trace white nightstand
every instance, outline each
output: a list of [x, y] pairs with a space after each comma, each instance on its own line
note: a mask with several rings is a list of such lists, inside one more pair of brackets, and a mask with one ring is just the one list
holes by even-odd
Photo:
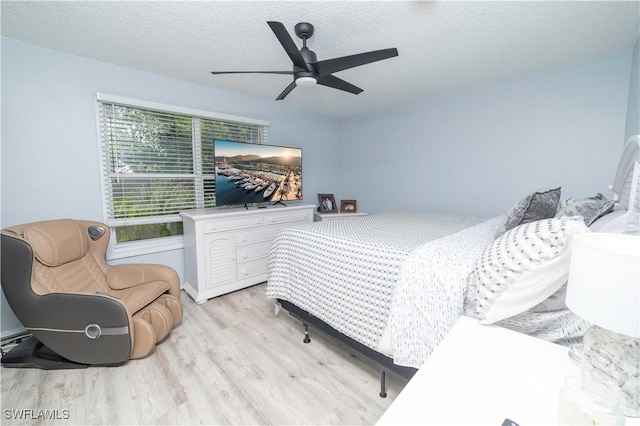
[[347, 219], [355, 217], [359, 217], [368, 215], [369, 214], [364, 212], [348, 213], [324, 213], [314, 212], [314, 221], [338, 220], [343, 219]]
[[557, 404], [559, 391], [567, 376], [579, 375], [579, 367], [570, 360], [567, 348], [499, 327], [478, 325], [473, 319], [462, 316], [425, 364], [408, 383], [376, 425], [431, 424], [435, 425], [450, 424], [486, 425], [499, 426], [507, 418], [521, 425], [557, 425]]

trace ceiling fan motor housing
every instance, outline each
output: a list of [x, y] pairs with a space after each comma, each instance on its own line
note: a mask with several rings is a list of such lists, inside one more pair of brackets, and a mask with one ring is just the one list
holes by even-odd
[[303, 40], [303, 46], [300, 50], [301, 55], [307, 65], [306, 69], [299, 67], [294, 64], [293, 68], [295, 79], [302, 77], [311, 77], [317, 79], [317, 74], [311, 64], [316, 63], [317, 61], [317, 57], [315, 53], [306, 46], [306, 40], [312, 36], [314, 32], [314, 27], [312, 24], [305, 22], [301, 22], [296, 24], [294, 29], [297, 36]]
[[312, 24], [305, 22], [301, 22], [297, 24], [296, 24], [294, 29], [297, 36], [300, 38], [304, 40], [312, 37], [314, 32], [314, 27]]
[[303, 47], [300, 51], [301, 54], [304, 60], [307, 64], [312, 64], [316, 62], [317, 62], [317, 57], [315, 53], [306, 47]]

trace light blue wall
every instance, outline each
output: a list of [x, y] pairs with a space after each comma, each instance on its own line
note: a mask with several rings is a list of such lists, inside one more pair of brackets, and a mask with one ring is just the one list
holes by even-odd
[[588, 196], [600, 192], [609, 195], [608, 184], [612, 181], [624, 137], [631, 59], [631, 51], [590, 62], [534, 74], [442, 96], [342, 122], [340, 134], [339, 167], [341, 187], [337, 192], [340, 198], [357, 199], [359, 210], [371, 212], [390, 210], [434, 210], [479, 215], [485, 217], [503, 214], [527, 192], [535, 189], [562, 186], [564, 197]]
[[[102, 220], [93, 98], [96, 91], [163, 103], [267, 120], [271, 122], [270, 142], [303, 148], [305, 202], [314, 203], [317, 192], [333, 192], [337, 198], [358, 199], [358, 209], [373, 212], [388, 210], [443, 210], [487, 216], [504, 213], [527, 190], [561, 184], [569, 196], [590, 195], [597, 191], [606, 193], [621, 149], [628, 103], [631, 52], [587, 63], [455, 93], [369, 115], [340, 121], [319, 115], [297, 111], [279, 103], [257, 99], [78, 57], [2, 38], [2, 133], [0, 227], [36, 220], [67, 217]], [[183, 251], [179, 250], [121, 260], [170, 264], [184, 277]], [[1, 333], [5, 335], [20, 327], [2, 296]]]
[[[326, 171], [326, 164], [334, 163], [337, 144], [337, 120], [321, 115], [300, 112], [284, 104], [213, 89], [63, 53], [3, 38], [2, 43], [2, 139], [1, 177], [2, 181], [0, 227], [46, 219], [68, 217], [82, 219], [103, 220], [100, 189], [94, 94], [100, 92], [168, 104], [271, 121], [269, 141], [280, 145], [301, 147], [303, 151], [303, 177], [306, 203], [316, 203], [316, 193], [338, 186], [337, 175]], [[182, 249], [138, 258], [123, 259], [118, 262], [142, 261], [167, 264], [175, 268], [184, 282], [184, 258]], [[2, 295], [2, 335], [21, 327]]]
[[640, 35], [636, 40], [633, 51], [629, 90], [628, 103], [626, 119], [625, 142], [630, 137], [637, 134], [640, 134]]

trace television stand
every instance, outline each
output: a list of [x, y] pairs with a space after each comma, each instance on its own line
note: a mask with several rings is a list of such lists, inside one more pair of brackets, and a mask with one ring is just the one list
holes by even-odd
[[272, 243], [282, 229], [296, 225], [313, 222], [314, 205], [293, 205], [289, 207], [281, 207], [269, 209], [244, 209], [241, 205], [237, 208], [215, 209], [204, 209], [181, 212], [184, 227], [185, 263], [185, 275], [184, 290], [198, 303], [203, 303], [208, 299], [266, 281], [268, 277], [268, 262]]
[[274, 206], [280, 204], [286, 207], [286, 204], [284, 203], [280, 200], [276, 201], [273, 205]]

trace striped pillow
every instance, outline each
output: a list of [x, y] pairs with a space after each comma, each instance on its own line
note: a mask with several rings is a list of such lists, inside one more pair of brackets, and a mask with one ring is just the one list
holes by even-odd
[[481, 323], [490, 324], [523, 312], [539, 304], [560, 289], [567, 281], [570, 260], [572, 235], [589, 231], [581, 217], [562, 217], [542, 220], [528, 223], [509, 230], [486, 247], [470, 275], [470, 285], [476, 288], [476, 313]]

